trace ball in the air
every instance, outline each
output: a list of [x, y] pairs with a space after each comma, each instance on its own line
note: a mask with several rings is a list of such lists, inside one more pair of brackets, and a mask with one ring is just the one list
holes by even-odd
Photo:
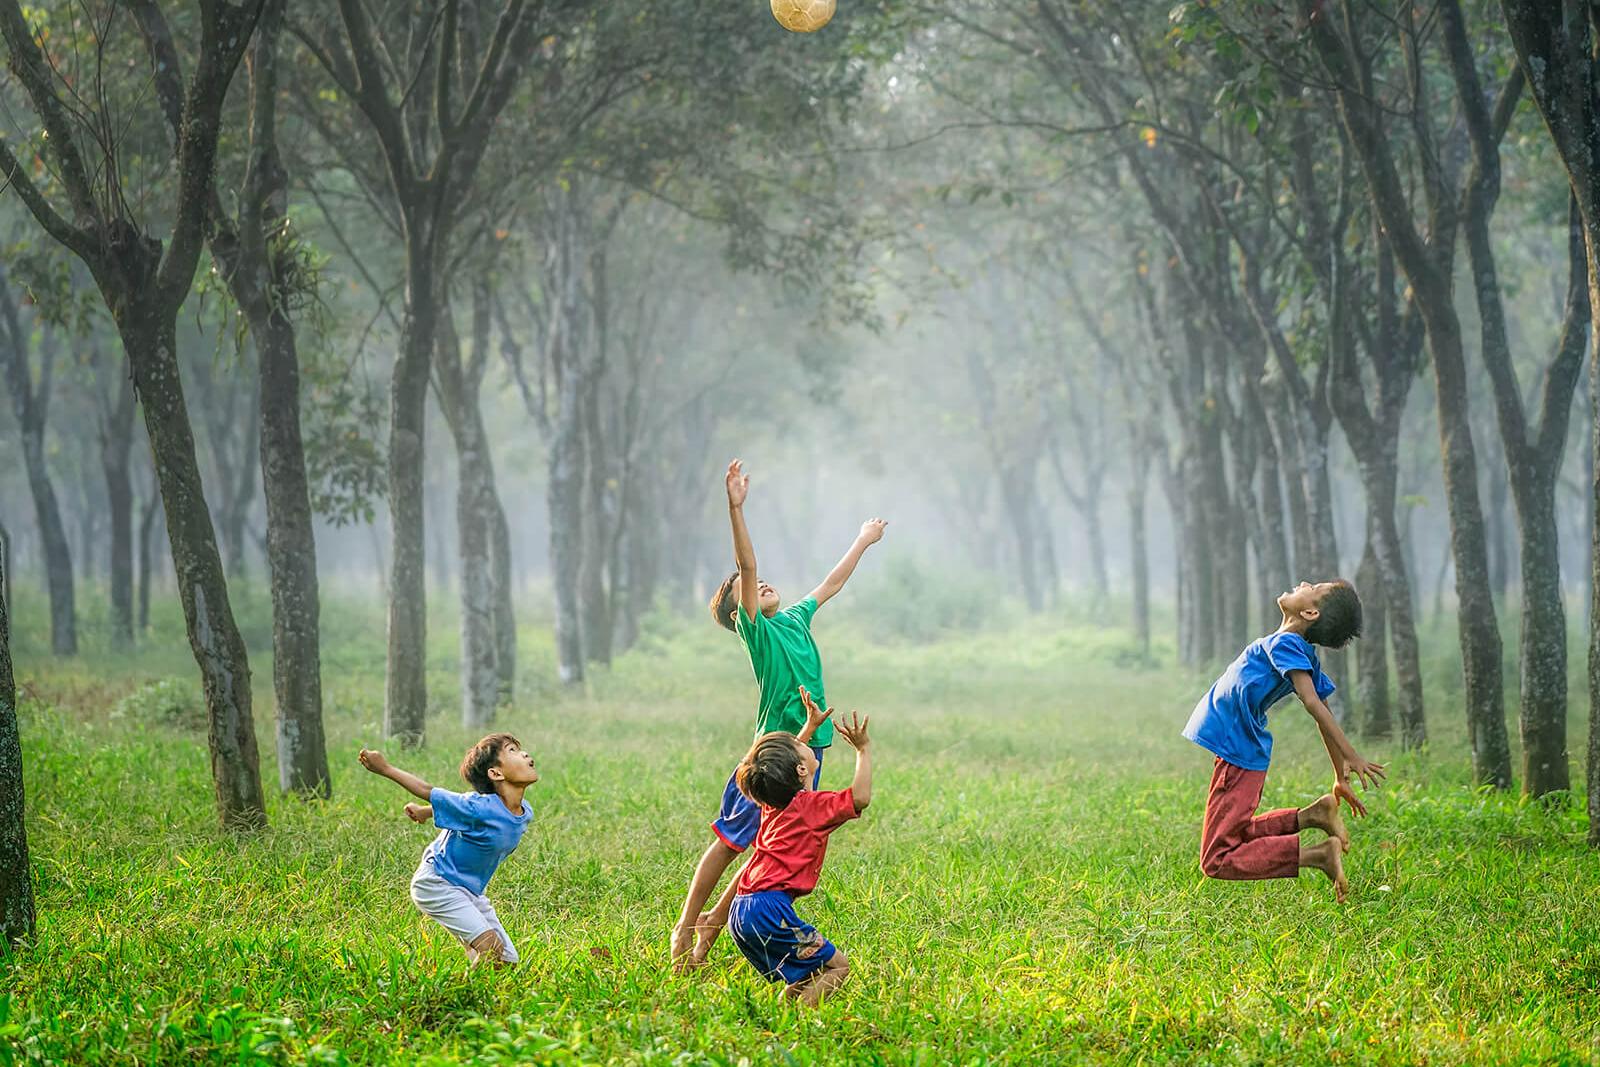
[[778, 23], [791, 32], [806, 33], [815, 32], [827, 24], [834, 15], [837, 0], [770, 0], [771, 12]]

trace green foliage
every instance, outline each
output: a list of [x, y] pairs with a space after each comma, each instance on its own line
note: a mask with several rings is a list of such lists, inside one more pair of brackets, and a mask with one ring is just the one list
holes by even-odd
[[869, 633], [878, 638], [890, 637], [911, 641], [928, 641], [952, 633], [976, 631], [998, 618], [1002, 600], [1016, 594], [991, 577], [983, 577], [969, 570], [947, 567], [936, 568], [907, 555], [892, 555], [881, 566], [857, 580], [861, 587], [850, 590], [855, 602], [853, 613], [863, 618]]
[[165, 725], [187, 730], [204, 730], [206, 726], [206, 713], [202, 696], [194, 682], [175, 678], [163, 678], [146, 684], [130, 693], [118, 702], [111, 714], [112, 718], [142, 724]]

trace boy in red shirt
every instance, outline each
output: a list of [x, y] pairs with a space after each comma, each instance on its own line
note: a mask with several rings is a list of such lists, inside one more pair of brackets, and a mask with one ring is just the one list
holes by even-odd
[[[769, 732], [757, 740], [736, 771], [736, 784], [747, 797], [761, 805], [761, 821], [751, 857], [739, 877], [728, 917], [728, 930], [743, 955], [769, 980], [787, 982], [786, 993], [813, 1007], [842, 984], [849, 972], [847, 956], [796, 914], [793, 901], [815, 889], [831, 831], [862, 813], [871, 800], [871, 773], [867, 719], [852, 713], [850, 723], [836, 722], [835, 729], [857, 752], [852, 786], [840, 793], [813, 789], [818, 760], [810, 747], [791, 733]], [[832, 709], [817, 716], [807, 693], [802, 692], [809, 716], [828, 718]]]

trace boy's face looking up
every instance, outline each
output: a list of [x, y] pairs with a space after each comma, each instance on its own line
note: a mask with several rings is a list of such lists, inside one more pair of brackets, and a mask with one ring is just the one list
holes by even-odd
[[490, 780], [502, 780], [513, 786], [526, 786], [536, 783], [539, 779], [539, 775], [533, 763], [531, 755], [513, 743], [507, 743], [501, 748], [497, 763], [489, 769]]
[[758, 585], [759, 607], [763, 615], [772, 616], [778, 609], [781, 602], [777, 591], [767, 583], [758, 579]]
[[794, 742], [799, 760], [798, 772], [801, 792], [811, 789], [817, 770], [819, 761], [810, 747], [796, 739]]
[[1320, 616], [1320, 602], [1339, 583], [1333, 582], [1326, 582], [1314, 584], [1302, 581], [1297, 587], [1281, 594], [1276, 601], [1286, 620], [1299, 617], [1308, 623], [1313, 622]]

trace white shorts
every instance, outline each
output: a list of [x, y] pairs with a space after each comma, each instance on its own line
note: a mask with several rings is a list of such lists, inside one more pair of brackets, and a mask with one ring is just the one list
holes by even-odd
[[490, 929], [497, 932], [504, 947], [502, 958], [507, 963], [519, 963], [519, 957], [493, 906], [486, 897], [447, 881], [437, 874], [430, 863], [423, 861], [410, 882], [410, 896], [419, 910], [437, 922], [466, 945]]

